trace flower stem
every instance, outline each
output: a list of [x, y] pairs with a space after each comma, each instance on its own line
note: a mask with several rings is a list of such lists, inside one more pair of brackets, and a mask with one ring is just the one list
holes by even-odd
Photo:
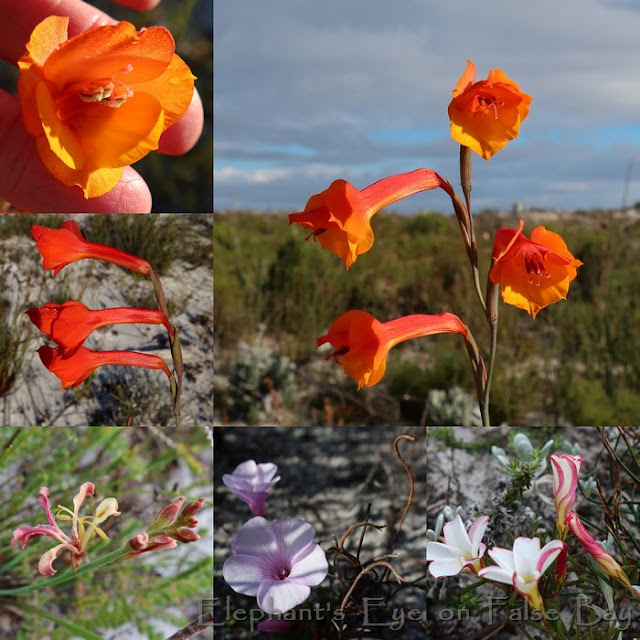
[[129, 554], [131, 550], [127, 544], [117, 550], [96, 559], [86, 564], [77, 570], [69, 570], [57, 576], [36, 581], [29, 584], [18, 587], [6, 589], [0, 589], [0, 596], [11, 595], [17, 595], [45, 588], [55, 587], [75, 579], [85, 574], [90, 573], [102, 567], [112, 563]]
[[[179, 338], [179, 333], [176, 326], [172, 325], [174, 332], [173, 336], [168, 332], [173, 363], [174, 373], [170, 380], [170, 386], [174, 416], [175, 415], [176, 427], [180, 427], [180, 397], [184, 372], [182, 354]], [[151, 267], [149, 275], [155, 291], [159, 308], [168, 319], [169, 315], [168, 307], [162, 285], [155, 271]]]

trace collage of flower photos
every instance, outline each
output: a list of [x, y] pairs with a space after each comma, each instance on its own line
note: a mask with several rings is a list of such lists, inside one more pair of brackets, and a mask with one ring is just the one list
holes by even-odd
[[[541, 0], [535, 3], [346, 0], [242, 2], [218, 0], [214, 9], [215, 58], [213, 423], [213, 634], [222, 640], [640, 640], [640, 261], [640, 5], [622, 0]], [[187, 359], [174, 358], [176, 318], [169, 303], [168, 326], [159, 304], [128, 316], [148, 327], [150, 349], [135, 364], [159, 384], [169, 378], [168, 418], [174, 417], [182, 367], [181, 421], [196, 407], [187, 401]], [[98, 252], [146, 282], [148, 265], [101, 248]], [[84, 87], [81, 100], [119, 101], [128, 74], [118, 72], [109, 97]], [[87, 313], [73, 309], [29, 311], [44, 329], [53, 314]], [[70, 381], [53, 354], [45, 349], [40, 355]], [[86, 227], [82, 241], [107, 244]], [[44, 127], [44, 140], [62, 141], [53, 128]], [[167, 371], [152, 356], [172, 355]], [[60, 355], [78, 344], [65, 336]], [[150, 338], [167, 330], [166, 343]], [[54, 149], [51, 164], [65, 160]]]
[[1, 0], [0, 5], [0, 317], [0, 639], [5, 640], [179, 640], [213, 638], [213, 336], [213, 9], [207, 0], [23, 0], [17, 3]]

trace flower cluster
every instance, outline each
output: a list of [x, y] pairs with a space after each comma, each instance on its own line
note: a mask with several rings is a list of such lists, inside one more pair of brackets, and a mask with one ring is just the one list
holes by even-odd
[[453, 313], [417, 314], [381, 323], [363, 310], [347, 311], [332, 324], [327, 334], [318, 339], [318, 347], [329, 341], [334, 350], [331, 355], [358, 384], [358, 388], [377, 384], [385, 373], [387, 352], [395, 345], [405, 340], [442, 333], [459, 333], [464, 338], [470, 358], [484, 424], [488, 424], [489, 389], [496, 350], [497, 316], [497, 286], [501, 289], [503, 302], [523, 309], [534, 318], [543, 307], [566, 298], [570, 282], [575, 279], [581, 262], [573, 256], [559, 235], [540, 226], [532, 230], [530, 239], [523, 235], [523, 220], [518, 229], [501, 228], [496, 232], [485, 297], [479, 280], [478, 251], [471, 212], [471, 151], [487, 160], [518, 135], [520, 126], [528, 114], [532, 99], [500, 69], [491, 69], [486, 80], [476, 81], [475, 65], [468, 60], [467, 68], [455, 87], [448, 110], [451, 137], [461, 145], [460, 166], [464, 200], [455, 191], [450, 183], [433, 170], [424, 168], [384, 178], [361, 190], [344, 180], [335, 180], [326, 190], [310, 197], [303, 211], [289, 214], [289, 223], [298, 225], [310, 232], [306, 239], [312, 238], [341, 259], [349, 271], [359, 257], [373, 248], [374, 234], [371, 224], [373, 216], [387, 206], [412, 195], [437, 188], [442, 189], [450, 198], [459, 223], [465, 249], [471, 266], [474, 287], [491, 330], [490, 363], [486, 366], [468, 326]]
[[41, 558], [38, 567], [39, 572], [44, 575], [52, 575], [56, 573], [52, 565], [58, 554], [63, 550], [69, 550], [75, 568], [78, 568], [87, 548], [88, 543], [94, 533], [104, 539], [109, 539], [98, 525], [104, 522], [108, 517], [121, 515], [118, 509], [118, 504], [115, 498], [106, 498], [98, 506], [93, 516], [79, 516], [79, 510], [86, 497], [95, 495], [95, 487], [93, 483], [87, 482], [81, 485], [79, 492], [73, 497], [73, 510], [63, 507], [59, 507], [58, 517], [62, 520], [71, 518], [72, 524], [70, 536], [61, 530], [51, 509], [49, 498], [49, 489], [45, 486], [41, 487], [38, 502], [44, 509], [48, 524], [34, 526], [21, 526], [14, 530], [11, 542], [14, 547], [21, 542], [23, 550], [31, 538], [42, 536], [47, 536], [56, 539], [60, 544], [45, 552]]
[[544, 610], [544, 604], [539, 589], [540, 578], [554, 561], [558, 560], [555, 574], [559, 583], [563, 580], [566, 572], [567, 552], [566, 535], [569, 530], [577, 540], [604, 572], [631, 591], [636, 597], [640, 597], [640, 586], [633, 585], [618, 562], [593, 539], [573, 510], [578, 484], [578, 476], [583, 460], [582, 456], [556, 453], [550, 456], [553, 475], [553, 498], [556, 511], [556, 526], [559, 538], [552, 540], [541, 548], [539, 538], [516, 537], [512, 549], [494, 547], [486, 551], [495, 565], [486, 565], [484, 558], [486, 547], [482, 539], [490, 519], [488, 515], [481, 515], [466, 529], [459, 514], [443, 527], [444, 542], [429, 540], [427, 544], [427, 562], [431, 563], [428, 570], [436, 578], [456, 575], [464, 571], [474, 573], [480, 578], [511, 585], [526, 599], [530, 607], [537, 610]]
[[183, 116], [192, 99], [195, 78], [183, 60], [175, 54], [175, 42], [167, 29], [155, 26], [138, 31], [128, 22], [94, 28], [68, 39], [68, 17], [49, 16], [36, 26], [26, 46], [27, 51], [19, 60], [18, 90], [23, 122], [27, 131], [35, 140], [38, 153], [45, 166], [54, 177], [65, 185], [81, 187], [85, 198], [97, 197], [111, 190], [121, 178], [123, 169], [158, 148], [160, 135]]
[[[97, 507], [93, 516], [79, 516], [80, 508], [87, 496], [94, 496], [96, 486], [90, 482], [82, 483], [79, 492], [73, 497], [73, 510], [59, 505], [57, 514], [59, 520], [72, 520], [71, 533], [65, 533], [58, 525], [51, 509], [48, 486], [41, 487], [38, 501], [45, 511], [47, 524], [32, 526], [20, 526], [14, 530], [11, 543], [14, 547], [21, 542], [23, 550], [30, 539], [41, 536], [51, 537], [60, 543], [43, 554], [39, 562], [38, 569], [42, 575], [53, 575], [57, 572], [52, 566], [59, 553], [64, 550], [69, 550], [74, 567], [78, 569], [82, 560], [86, 553], [88, 544], [94, 534], [105, 540], [109, 539], [105, 532], [98, 526], [111, 516], [120, 516], [117, 500], [112, 497], [102, 500]], [[189, 503], [183, 507], [184, 497], [180, 497], [161, 510], [145, 532], [137, 535], [128, 542], [115, 559], [128, 559], [146, 552], [177, 547], [177, 542], [188, 543], [201, 539], [193, 529], [198, 523], [195, 517], [204, 505], [204, 497]]]
[[[180, 349], [175, 327], [168, 321], [166, 309], [162, 310], [164, 295], [158, 297], [161, 309], [119, 308], [91, 310], [79, 301], [71, 300], [59, 305], [47, 301], [43, 307], [29, 309], [27, 313], [30, 319], [39, 330], [58, 346], [42, 346], [37, 351], [44, 365], [61, 380], [61, 388], [76, 387], [86, 380], [98, 367], [106, 365], [119, 365], [139, 367], [164, 371], [171, 383], [173, 407], [177, 419], [181, 369], [175, 362], [181, 363]], [[72, 221], [65, 221], [60, 229], [52, 229], [37, 225], [32, 225], [32, 234], [43, 260], [43, 268], [53, 271], [54, 276], [70, 263], [85, 259], [95, 259], [112, 263], [151, 277], [158, 288], [159, 284], [149, 263], [145, 260], [112, 247], [86, 241], [76, 223]], [[172, 355], [174, 359], [174, 374], [163, 359], [158, 356], [130, 351], [95, 351], [82, 346], [89, 335], [98, 328], [118, 323], [135, 323], [162, 324], [167, 329], [172, 346]]]

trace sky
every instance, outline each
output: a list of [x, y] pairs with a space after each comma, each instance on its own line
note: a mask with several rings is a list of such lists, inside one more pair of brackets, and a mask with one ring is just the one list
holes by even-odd
[[[264, 0], [256, 1], [216, 0], [214, 11], [214, 206], [216, 210], [301, 211], [311, 195], [321, 192], [339, 177], [361, 189], [383, 177], [423, 167], [433, 169], [459, 186], [459, 146], [450, 138], [447, 110], [452, 90], [471, 59], [477, 68], [477, 80], [484, 79], [490, 69], [499, 68], [533, 98], [530, 113], [520, 128], [520, 135], [487, 161], [474, 154], [472, 209], [510, 209], [518, 202], [527, 208], [560, 209], [617, 208], [640, 201], [640, 3], [636, 0], [538, 0], [534, 2], [499, 0]], [[390, 206], [398, 212], [451, 211], [451, 202], [442, 191], [419, 193]]]

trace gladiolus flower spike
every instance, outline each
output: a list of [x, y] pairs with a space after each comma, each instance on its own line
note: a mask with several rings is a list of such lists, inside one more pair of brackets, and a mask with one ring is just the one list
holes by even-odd
[[487, 80], [475, 81], [476, 70], [474, 64], [467, 60], [467, 68], [461, 77], [452, 93], [453, 97], [448, 109], [451, 137], [460, 144], [469, 148], [487, 160], [510, 141], [518, 136], [520, 124], [527, 117], [532, 97], [521, 91], [518, 85], [507, 77], [501, 69], [494, 69], [489, 72]]
[[124, 167], [132, 164], [157, 148], [160, 135], [184, 115], [192, 99], [195, 79], [185, 62], [175, 54], [175, 42], [167, 29], [155, 26], [138, 31], [128, 22], [96, 27], [69, 39], [67, 31], [69, 17], [49, 16], [36, 26], [26, 46], [26, 53], [17, 61], [20, 71], [18, 90], [23, 122], [28, 133], [34, 138], [40, 158], [51, 174], [64, 185], [81, 187], [85, 198], [97, 197], [111, 190], [120, 180]]
[[14, 547], [21, 542], [23, 550], [31, 538], [41, 536], [49, 536], [61, 543], [46, 552], [41, 558], [38, 567], [39, 572], [43, 575], [53, 575], [57, 572], [53, 568], [52, 564], [61, 550], [65, 549], [69, 551], [75, 568], [78, 568], [86, 551], [88, 543], [94, 533], [104, 539], [109, 539], [98, 525], [105, 521], [108, 517], [120, 515], [116, 498], [106, 498], [98, 506], [93, 516], [79, 516], [79, 510], [86, 496], [93, 496], [95, 491], [93, 483], [87, 482], [82, 485], [78, 493], [73, 499], [73, 511], [65, 507], [59, 507], [58, 516], [61, 520], [72, 520], [72, 526], [70, 535], [63, 532], [58, 525], [52, 512], [49, 497], [49, 489], [45, 486], [41, 487], [38, 502], [44, 508], [48, 524], [34, 526], [21, 526], [14, 530], [11, 543]]
[[333, 357], [337, 364], [340, 364], [348, 375], [358, 382], [358, 388], [375, 385], [380, 381], [386, 371], [386, 357], [392, 347], [408, 339], [444, 333], [460, 333], [466, 338], [469, 330], [456, 315], [449, 313], [443, 313], [436, 315], [424, 315], [420, 314], [405, 316], [382, 324], [368, 313], [360, 310], [350, 310], [338, 317], [331, 326], [327, 334], [318, 338], [318, 346], [329, 342], [335, 351], [326, 359]]
[[302, 212], [289, 214], [289, 224], [295, 223], [312, 232], [306, 239], [313, 238], [321, 243], [322, 247], [336, 254], [345, 264], [348, 270], [355, 261], [358, 256], [370, 250], [375, 240], [370, 220], [378, 211], [399, 200], [419, 192], [440, 187], [453, 197], [453, 190], [450, 184], [430, 169], [418, 169], [411, 172], [387, 177], [367, 187], [361, 191], [345, 180], [336, 180], [324, 191], [311, 197]]
[[518, 230], [501, 227], [495, 234], [492, 259], [492, 266], [489, 276], [492, 283], [501, 285], [502, 298], [504, 302], [525, 310], [534, 318], [541, 309], [560, 300], [566, 299], [570, 282], [577, 277], [577, 268], [584, 264], [572, 255], [561, 236], [548, 230], [543, 226], [536, 227], [531, 233], [531, 239], [526, 238], [522, 232], [525, 223], [521, 220]]

